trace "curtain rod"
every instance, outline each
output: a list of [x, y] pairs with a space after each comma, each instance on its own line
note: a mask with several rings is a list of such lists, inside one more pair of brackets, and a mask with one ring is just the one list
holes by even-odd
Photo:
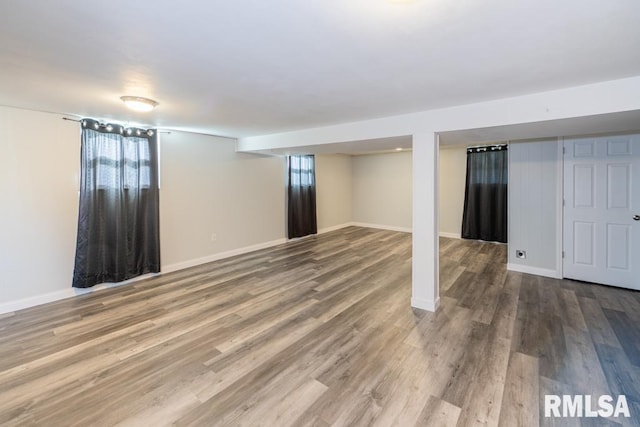
[[508, 144], [504, 143], [502, 144], [497, 144], [481, 145], [471, 146], [465, 147], [468, 149], [484, 148], [497, 147], [508, 147]]
[[[66, 117], [62, 117], [63, 120], [71, 121], [80, 123], [83, 120], [77, 119], [75, 119]], [[169, 131], [156, 131], [159, 133], [171, 134], [171, 132]]]

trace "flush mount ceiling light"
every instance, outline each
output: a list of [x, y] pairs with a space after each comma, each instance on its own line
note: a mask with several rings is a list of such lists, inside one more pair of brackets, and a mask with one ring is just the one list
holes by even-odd
[[123, 96], [119, 99], [121, 99], [127, 107], [133, 110], [141, 112], [148, 112], [153, 110], [159, 104], [154, 100], [142, 97], [132, 96]]

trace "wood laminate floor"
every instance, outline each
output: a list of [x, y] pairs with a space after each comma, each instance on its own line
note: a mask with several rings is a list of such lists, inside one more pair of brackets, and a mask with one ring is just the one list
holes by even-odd
[[[411, 278], [411, 234], [353, 227], [338, 231], [123, 286], [0, 316], [0, 425], [77, 426], [245, 425], [286, 426], [368, 425], [435, 426], [640, 425], [640, 292], [507, 272], [505, 246], [448, 239], [441, 239], [441, 306], [435, 314], [410, 308]], [[626, 395], [631, 411], [631, 419], [545, 419], [541, 403], [545, 394]]]

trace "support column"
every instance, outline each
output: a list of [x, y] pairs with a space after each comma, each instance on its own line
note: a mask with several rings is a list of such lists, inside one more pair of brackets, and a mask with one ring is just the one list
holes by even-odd
[[438, 135], [434, 132], [426, 132], [413, 135], [413, 216], [412, 293], [411, 306], [417, 308], [435, 312], [439, 304], [439, 267], [438, 192], [438, 166], [439, 148]]

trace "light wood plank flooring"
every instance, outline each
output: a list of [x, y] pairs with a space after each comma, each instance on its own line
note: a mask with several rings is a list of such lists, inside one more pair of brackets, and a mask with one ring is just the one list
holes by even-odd
[[[435, 314], [410, 308], [411, 278], [411, 235], [403, 233], [351, 227], [338, 231], [104, 291], [0, 316], [0, 425], [77, 426], [246, 425], [250, 426], [327, 425], [432, 426], [640, 425], [640, 292], [505, 272], [505, 246], [448, 239], [441, 239], [441, 306]], [[632, 419], [545, 419], [540, 405], [545, 394], [625, 394], [631, 407]]]

